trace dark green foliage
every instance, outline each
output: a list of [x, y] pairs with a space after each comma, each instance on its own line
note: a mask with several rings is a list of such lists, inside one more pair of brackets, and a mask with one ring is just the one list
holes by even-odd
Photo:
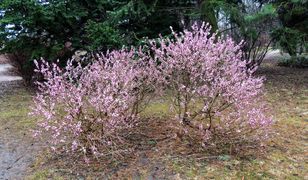
[[44, 58], [51, 61], [58, 59], [64, 63], [65, 60], [73, 54], [73, 50], [81, 48], [87, 45], [87, 41], [83, 38], [88, 36], [84, 30], [89, 20], [94, 20], [97, 22], [106, 20], [106, 9], [104, 8], [105, 2], [97, 0], [72, 0], [68, 1], [28, 0], [4, 0], [0, 2], [0, 8], [2, 11], [2, 15], [0, 19], [0, 35], [1, 43], [3, 43], [1, 51], [3, 52], [12, 54], [13, 59], [19, 64], [20, 68], [24, 74], [27, 81], [29, 81], [33, 72], [33, 59]]
[[98, 23], [91, 20], [89, 20], [85, 27], [85, 37], [84, 37], [87, 43], [85, 44], [87, 44], [86, 48], [90, 50], [101, 50], [105, 51], [108, 49], [118, 48], [125, 43], [125, 41], [121, 36], [120, 32], [109, 24], [105, 22], [101, 23]]
[[308, 1], [304, 0], [291, 0], [293, 1], [285, 0], [276, 0], [274, 2], [276, 6], [278, 14], [279, 19], [281, 23], [281, 26], [277, 28], [273, 31], [272, 35], [277, 45], [281, 46], [280, 47], [291, 55], [291, 59], [282, 61], [280, 64], [285, 66], [302, 67], [307, 67], [307, 57], [303, 55], [307, 53], [308, 45]]
[[[193, 21], [207, 21], [212, 27], [212, 32], [219, 30], [219, 34], [228, 34], [237, 42], [243, 40], [247, 43], [242, 48], [246, 59], [251, 59], [253, 64], [260, 64], [271, 42], [270, 31], [276, 29], [272, 34], [275, 41], [292, 55], [300, 52], [302, 46], [303, 52], [307, 50], [307, 0], [253, 0], [249, 1], [237, 0], [112, 0], [0, 0], [0, 51], [6, 53], [10, 53], [12, 58], [19, 64], [21, 71], [32, 77], [33, 59], [44, 58], [49, 61], [59, 59], [61, 64], [65, 64], [66, 60], [72, 56], [76, 50], [98, 51], [105, 51], [109, 49], [115, 49], [125, 46], [138, 45], [147, 43], [147, 39], [156, 39], [160, 33], [163, 37], [170, 35], [170, 25], [176, 31], [180, 31], [185, 27], [189, 27]], [[277, 17], [281, 20], [282, 27], [277, 28]]]
[[189, 5], [186, 1], [142, 0], [41, 0], [2, 0], [0, 3], [0, 47], [2, 52], [8, 53], [12, 54], [13, 59], [19, 64], [21, 71], [28, 75], [27, 80], [31, 79], [33, 66], [33, 59], [38, 59], [42, 57], [49, 61], [53, 61], [60, 58], [60, 64], [65, 64], [66, 60], [71, 57], [76, 50], [82, 49], [90, 51], [113, 49], [123, 46], [135, 45], [141, 43], [144, 37], [152, 38], [157, 37], [159, 33], [166, 35], [170, 34], [169, 26], [173, 26], [177, 30], [181, 29], [179, 18], [180, 11], [172, 9], [176, 7]]
[[212, 29], [212, 32], [214, 32], [218, 30], [218, 21], [216, 16], [217, 8], [221, 2], [219, 1], [216, 2], [216, 1], [203, 0], [200, 5], [201, 19], [206, 22], [207, 22], [211, 25]]
[[306, 37], [307, 39], [307, 34], [301, 33], [300, 31], [286, 27], [282, 27], [275, 29], [272, 33], [272, 37], [274, 38], [276, 43], [285, 51], [288, 52], [291, 56], [295, 56], [298, 54], [302, 54], [307, 48], [307, 42]]
[[276, 0], [275, 3], [277, 5], [279, 18], [285, 28], [286, 27], [291, 28], [307, 34], [308, 30], [308, 1], [306, 0]]

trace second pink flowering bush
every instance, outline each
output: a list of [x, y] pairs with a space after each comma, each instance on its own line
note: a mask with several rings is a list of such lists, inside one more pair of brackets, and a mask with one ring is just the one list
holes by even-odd
[[160, 38], [159, 45], [152, 41], [152, 49], [155, 55], [155, 60], [160, 62], [158, 68], [163, 76], [166, 78], [166, 88], [171, 91], [172, 108], [177, 115], [178, 122], [182, 124], [183, 131], [188, 134], [196, 134], [199, 136], [201, 145], [206, 148], [213, 146], [218, 149], [223, 148], [233, 149], [235, 151], [239, 151], [245, 147], [260, 147], [262, 142], [268, 138], [269, 131], [272, 120], [265, 116], [265, 105], [262, 101], [263, 87], [263, 78], [258, 78], [253, 76], [255, 69], [246, 69], [246, 62], [241, 61], [242, 54], [240, 50], [241, 44], [237, 45], [229, 37], [223, 38], [210, 33], [210, 28], [203, 23], [201, 27], [196, 24], [191, 27], [191, 30], [187, 30], [179, 34], [173, 31], [173, 39], [166, 39]]
[[235, 151], [239, 151], [246, 147], [260, 147], [263, 141], [267, 139], [272, 120], [265, 115], [265, 105], [262, 100], [262, 93], [263, 79], [254, 77], [254, 70], [246, 70], [246, 63], [241, 60], [240, 45], [236, 45], [230, 38], [220, 38], [215, 34], [210, 35], [210, 29], [204, 23], [201, 27], [194, 24], [191, 29], [179, 34], [173, 32], [173, 39], [159, 38], [159, 44], [152, 42], [150, 46], [153, 55], [140, 49], [122, 50], [109, 52], [105, 55], [101, 55], [87, 66], [82, 66], [82, 62], [74, 60], [69, 61], [64, 69], [59, 68], [56, 64], [49, 64], [44, 61], [37, 63], [37, 71], [44, 76], [45, 82], [38, 82], [39, 92], [35, 98], [35, 105], [31, 114], [41, 117], [36, 134], [39, 137], [45, 134], [50, 135], [49, 141], [54, 149], [60, 145], [68, 152], [81, 152], [85, 154], [104, 155], [118, 151], [125, 144], [127, 135], [131, 132], [132, 128], [139, 119], [139, 113], [149, 101], [151, 96], [155, 93], [164, 90], [167, 97], [171, 97], [172, 103], [172, 108], [177, 115], [176, 119], [179, 128], [189, 136], [193, 136], [203, 148], [214, 147], [219, 148], [226, 147]]

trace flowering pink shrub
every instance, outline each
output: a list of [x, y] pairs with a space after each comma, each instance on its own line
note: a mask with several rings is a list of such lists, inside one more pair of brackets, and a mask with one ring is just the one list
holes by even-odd
[[160, 38], [158, 46], [153, 40], [152, 46], [155, 56], [155, 61], [160, 62], [159, 70], [167, 81], [167, 89], [171, 89], [171, 98], [173, 103], [173, 109], [176, 113], [177, 117], [184, 126], [184, 131], [190, 133], [197, 133], [202, 140], [202, 145], [205, 147], [210, 144], [215, 146], [226, 144], [240, 148], [240, 146], [249, 144], [258, 144], [267, 137], [268, 130], [272, 120], [265, 116], [265, 106], [261, 99], [262, 94], [263, 78], [258, 78], [253, 76], [254, 70], [247, 70], [245, 61], [241, 61], [242, 54], [240, 50], [241, 44], [237, 45], [228, 37], [222, 38], [210, 33], [210, 28], [204, 24], [200, 27], [196, 24], [192, 26], [192, 30], [186, 30], [180, 34], [173, 32], [174, 39], [166, 39]]
[[61, 69], [55, 64], [50, 64], [44, 60], [40, 63], [36, 62], [37, 71], [44, 76], [45, 82], [37, 82], [39, 88], [39, 92], [35, 98], [35, 105], [33, 108], [32, 114], [41, 118], [38, 124], [38, 129], [35, 136], [49, 135], [49, 141], [52, 146], [62, 145], [67, 152], [74, 152], [79, 151], [85, 154], [93, 154], [98, 156], [108, 152], [109, 154], [118, 149], [118, 146], [125, 144], [123, 133], [129, 133], [129, 129], [134, 125], [140, 111], [145, 106], [143, 102], [147, 102], [147, 93], [154, 90], [152, 85], [154, 80], [156, 68], [153, 68], [154, 64], [150, 61], [148, 61], [148, 57], [139, 50], [139, 52], [133, 49], [129, 51], [122, 50], [109, 52], [105, 55], [99, 55], [98, 60], [82, 68], [81, 62], [74, 60], [68, 61], [65, 69]]
[[176, 113], [182, 130], [198, 140], [203, 147], [221, 147], [238, 151], [248, 147], [258, 147], [267, 138], [272, 120], [265, 115], [266, 106], [262, 99], [263, 78], [253, 77], [254, 70], [247, 70], [245, 61], [241, 61], [242, 55], [240, 48], [241, 44], [237, 45], [229, 38], [222, 38], [210, 33], [210, 28], [204, 25], [200, 27], [193, 25], [191, 30], [186, 30], [180, 34], [173, 32], [174, 39], [159, 39], [159, 45], [152, 41], [151, 46], [153, 56], [142, 52], [141, 48], [137, 51], [133, 49], [129, 51], [123, 50], [109, 52], [105, 55], [98, 55], [98, 59], [86, 66], [82, 66], [83, 61], [75, 60], [68, 61], [64, 70], [60, 68], [55, 64], [50, 64], [46, 61], [36, 62], [37, 71], [44, 76], [45, 82], [38, 82], [39, 92], [35, 98], [35, 105], [31, 114], [42, 118], [38, 124], [37, 136], [44, 134], [50, 135], [49, 142], [54, 146], [62, 145], [67, 152], [81, 152], [85, 154], [93, 154], [98, 156], [117, 151], [125, 144], [125, 137], [131, 132], [140, 112], [148, 103], [153, 93], [163, 89], [173, 104], [172, 108]]

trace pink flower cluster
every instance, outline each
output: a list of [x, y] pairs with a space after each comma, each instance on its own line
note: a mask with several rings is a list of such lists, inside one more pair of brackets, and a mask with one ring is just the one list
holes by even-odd
[[187, 30], [179, 34], [173, 31], [173, 39], [168, 39], [160, 38], [158, 45], [154, 40], [152, 43], [152, 49], [155, 55], [155, 60], [160, 62], [159, 70], [167, 80], [166, 87], [172, 91], [172, 100], [173, 108], [184, 128], [185, 132], [188, 132], [187, 127], [194, 127], [203, 138], [205, 145], [214, 134], [214, 132], [222, 138], [222, 134], [228, 138], [228, 141], [232, 140], [233, 136], [237, 138], [254, 137], [253, 141], [260, 141], [267, 137], [267, 132], [272, 122], [271, 118], [267, 118], [264, 114], [265, 110], [265, 106], [261, 99], [263, 83], [263, 79], [252, 76], [255, 70], [247, 70], [245, 61], [241, 61], [242, 57], [242, 53], [240, 49], [241, 44], [236, 45], [230, 37], [218, 37], [217, 34], [211, 34], [208, 26], [203, 23], [201, 27], [196, 24], [192, 26], [191, 30]]
[[173, 39], [166, 39], [161, 37], [158, 42], [153, 41], [150, 45], [150, 52], [143, 52], [142, 47], [136, 49], [107, 52], [106, 55], [98, 55], [98, 59], [85, 66], [79, 60], [69, 60], [64, 70], [60, 68], [55, 64], [50, 64], [42, 59], [41, 63], [36, 62], [37, 71], [44, 76], [45, 82], [38, 82], [39, 91], [35, 99], [35, 105], [31, 114], [43, 118], [39, 121], [36, 135], [49, 134], [51, 144], [56, 146], [62, 144], [69, 153], [78, 151], [98, 155], [105, 153], [102, 149], [117, 149], [117, 146], [125, 141], [123, 132], [128, 133], [138, 119], [138, 114], [148, 103], [152, 95], [156, 92], [164, 90], [164, 97], [171, 97], [173, 109], [184, 131], [196, 133], [201, 137], [203, 146], [209, 144], [213, 138], [231, 142], [260, 142], [267, 138], [267, 133], [272, 122], [271, 118], [265, 116], [265, 106], [262, 100], [262, 93], [263, 79], [252, 76], [255, 70], [247, 70], [245, 61], [241, 61], [242, 54], [240, 50], [241, 44], [237, 45], [228, 37], [224, 38], [210, 33], [210, 28], [204, 24], [200, 27], [196, 23], [191, 29], [179, 34], [173, 31]]
[[[79, 151], [88, 154], [102, 155], [102, 149], [113, 149], [119, 144], [123, 143], [123, 139], [119, 132], [126, 131], [134, 125], [135, 121], [147, 98], [147, 93], [153, 91], [153, 83], [156, 71], [154, 65], [141, 50], [137, 51], [133, 49], [129, 51], [124, 50], [108, 52], [106, 55], [98, 55], [98, 60], [91, 63], [83, 68], [82, 63], [75, 60], [68, 61], [65, 69], [61, 69], [55, 64], [50, 64], [43, 60], [39, 63], [35, 62], [37, 67], [37, 71], [43, 75], [45, 80], [44, 82], [36, 82], [40, 90], [34, 100], [35, 104], [31, 114], [42, 118], [38, 124], [39, 128], [36, 132], [37, 137], [43, 134], [50, 135], [49, 141], [52, 145], [64, 145], [65, 150], [69, 152], [74, 152]], [[138, 61], [133, 59], [138, 58]]]

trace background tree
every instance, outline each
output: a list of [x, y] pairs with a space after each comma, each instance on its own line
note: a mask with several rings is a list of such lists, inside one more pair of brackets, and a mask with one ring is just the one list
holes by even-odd
[[[247, 65], [252, 68], [253, 67], [260, 65], [263, 60], [268, 48], [271, 43], [271, 39], [269, 33], [275, 22], [275, 10], [272, 5], [268, 1], [264, 0], [233, 0], [229, 1], [225, 0], [215, 0], [211, 1], [206, 1], [207, 7], [212, 7], [214, 8], [216, 20], [211, 22], [216, 22], [219, 24], [217, 26], [221, 33], [226, 34], [230, 36], [237, 42], [244, 40], [245, 44], [241, 47], [244, 54], [243, 59], [251, 62]], [[216, 27], [212, 25], [214, 28]]]
[[[158, 33], [165, 37], [170, 35], [170, 25], [177, 31], [181, 31], [185, 27], [190, 27], [194, 21], [207, 21], [212, 27], [212, 33], [218, 30], [219, 34], [226, 34], [232, 37], [237, 43], [244, 39], [245, 43], [242, 49], [244, 53], [243, 59], [250, 62], [249, 67], [253, 67], [261, 63], [273, 38], [293, 56], [299, 48], [306, 49], [307, 29], [307, 2], [298, 0], [290, 1], [279, 0], [275, 1], [264, 0], [170, 0], [63, 0], [1, 0], [0, 5], [0, 34], [1, 52], [10, 53], [13, 60], [19, 64], [21, 72], [25, 75], [26, 80], [30, 81], [33, 71], [33, 60], [42, 57], [50, 61], [57, 59], [63, 64], [73, 55], [76, 50], [99, 51], [105, 51], [109, 49], [117, 49], [123, 46], [140, 45], [148, 39], [158, 38]], [[283, 27], [274, 32], [270, 37], [270, 32], [278, 27]], [[279, 26], [278, 17], [283, 25]]]
[[218, 35], [229, 35], [238, 43], [244, 39], [245, 43], [242, 47], [242, 51], [244, 52], [243, 60], [248, 60], [249, 62], [248, 67], [252, 68], [261, 64], [272, 41], [271, 40], [270, 33], [272, 29], [277, 23], [277, 18], [275, 10], [270, 0], [200, 0], [195, 2], [195, 8], [188, 14], [190, 19], [204, 21], [208, 23], [212, 26], [212, 34], [218, 30]]
[[308, 1], [302, 0], [295, 0], [291, 1], [281, 0], [276, 0], [275, 3], [277, 10], [278, 15], [281, 25], [273, 32], [273, 36], [278, 44], [293, 57], [301, 54], [307, 52], [308, 24]]
[[176, 30], [180, 30], [180, 24], [181, 12], [194, 4], [189, 1], [169, 1], [157, 0], [153, 1], [145, 0], [113, 0], [111, 1], [101, 0], [18, 0], [4, 0], [0, 2], [0, 26], [1, 52], [10, 53], [13, 60], [19, 64], [21, 72], [25, 75], [26, 80], [30, 81], [33, 71], [33, 60], [42, 57], [50, 61], [58, 59], [64, 64], [68, 58], [72, 56], [75, 50], [82, 49], [93, 51], [97, 50], [102, 51], [109, 49], [116, 49], [125, 46], [140, 44], [144, 37], [151, 38], [157, 37], [160, 34], [165, 35], [170, 34], [169, 26], [173, 26]]
[[[32, 75], [33, 65], [32, 60], [42, 57], [46, 58], [50, 60], [59, 59], [63, 62], [73, 54], [73, 49], [83, 48], [89, 44], [91, 39], [91, 32], [87, 31], [87, 27], [92, 25], [91, 22], [105, 22], [107, 18], [107, 13], [108, 7], [105, 1], [93, 0], [50, 1], [46, 0], [5, 0], [0, 2], [0, 8], [3, 13], [0, 20], [0, 27], [1, 33], [0, 37], [4, 45], [2, 49], [3, 52], [10, 53], [15, 60], [19, 64], [23, 74], [27, 74], [26, 79], [29, 81]], [[103, 31], [105, 37], [103, 46], [109, 47], [110, 46], [116, 47], [120, 45], [120, 41], [113, 40], [119, 36], [114, 29], [105, 23], [103, 28], [109, 31]], [[112, 37], [107, 35], [113, 33]]]

